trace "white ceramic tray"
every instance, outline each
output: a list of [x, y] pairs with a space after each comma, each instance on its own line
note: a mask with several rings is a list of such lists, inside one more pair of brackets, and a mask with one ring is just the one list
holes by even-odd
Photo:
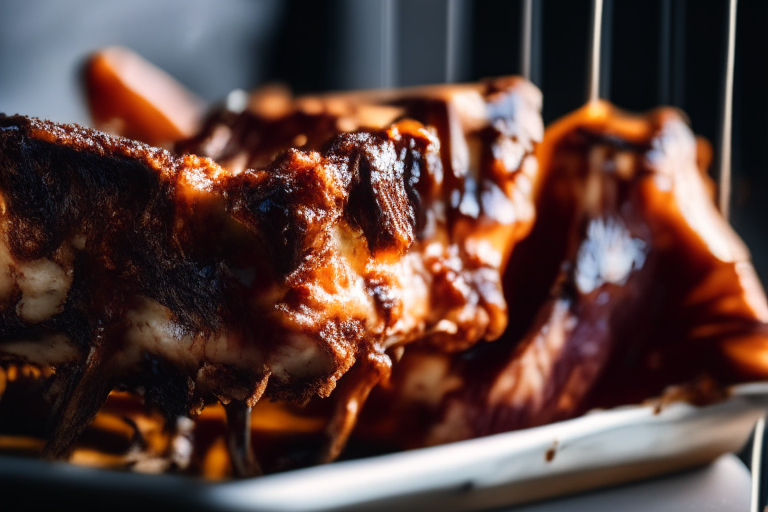
[[735, 386], [728, 400], [701, 408], [684, 403], [669, 404], [659, 412], [652, 406], [628, 406], [590, 413], [582, 417], [545, 426], [441, 446], [344, 462], [247, 480], [216, 483], [169, 475], [143, 475], [97, 470], [35, 460], [0, 457], [0, 492], [22, 491], [29, 497], [28, 487], [46, 489], [47, 496], [62, 500], [80, 497], [79, 503], [119, 505], [130, 508], [162, 503], [194, 509], [236, 511], [371, 510], [423, 510], [466, 511], [515, 504], [631, 481], [705, 464], [727, 452], [738, 450], [747, 439], [756, 420], [768, 410], [768, 383]]

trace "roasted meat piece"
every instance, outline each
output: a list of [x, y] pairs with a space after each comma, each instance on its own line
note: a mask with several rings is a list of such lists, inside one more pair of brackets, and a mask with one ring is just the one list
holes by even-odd
[[199, 128], [199, 124], [204, 112], [204, 102], [169, 75], [129, 49], [121, 47], [109, 47], [94, 53], [87, 61], [84, 72], [86, 95], [94, 126], [99, 129], [157, 146], [165, 147], [182, 138], [193, 136]]
[[287, 149], [263, 169], [224, 169], [208, 159], [190, 155], [176, 157], [163, 150], [91, 130], [20, 117], [0, 117], [0, 233], [0, 360], [53, 368], [53, 432], [44, 451], [50, 457], [63, 456], [114, 387], [136, 392], [171, 420], [200, 410], [207, 401], [218, 400], [227, 406], [233, 464], [241, 475], [257, 471], [248, 446], [249, 408], [263, 396], [295, 403], [330, 394], [350, 369], [320, 460], [330, 460], [339, 452], [370, 389], [390, 372], [390, 351], [417, 340], [448, 351], [500, 336], [508, 319], [499, 274], [515, 241], [526, 231], [532, 217], [531, 193], [538, 166], [532, 154], [541, 132], [539, 91], [523, 80], [509, 79], [474, 88], [476, 115], [470, 122], [452, 111], [452, 102], [430, 99], [442, 123], [436, 131], [410, 118], [382, 128], [332, 135], [319, 150]]
[[742, 242], [714, 207], [709, 180], [699, 167], [698, 144], [679, 112], [662, 108], [641, 117], [622, 113], [606, 103], [595, 102], [549, 127], [539, 153], [543, 174], [536, 200], [538, 219], [530, 237], [516, 247], [505, 278], [510, 305], [510, 328], [500, 340], [453, 356], [411, 346], [394, 372], [392, 388], [375, 397], [362, 435], [396, 439], [411, 447], [459, 440], [538, 425], [574, 417], [591, 408], [638, 402], [658, 395], [674, 384], [688, 389], [682, 396], [695, 401], [717, 400], [726, 384], [768, 378], [768, 303]]

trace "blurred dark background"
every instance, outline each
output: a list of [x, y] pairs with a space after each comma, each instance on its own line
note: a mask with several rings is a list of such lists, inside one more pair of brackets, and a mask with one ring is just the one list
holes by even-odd
[[[209, 102], [217, 101], [234, 88], [250, 89], [266, 82], [287, 82], [296, 93], [445, 82], [449, 4], [453, 10], [453, 79], [463, 81], [519, 72], [521, 0], [401, 0], [86, 0], [1, 0], [0, 5], [0, 112], [34, 115], [59, 121], [89, 124], [78, 73], [85, 57], [93, 50], [115, 44], [127, 46], [164, 69]], [[687, 112], [695, 131], [716, 142], [719, 130], [725, 47], [726, 0], [605, 0], [602, 95], [628, 110], [644, 110], [659, 104], [674, 104]], [[766, 0], [739, 0], [734, 110], [734, 175], [733, 224], [751, 247], [759, 274], [768, 281], [768, 229], [761, 223], [768, 212], [768, 184], [764, 155], [768, 134], [768, 8]], [[591, 0], [533, 0], [536, 17], [532, 79], [544, 92], [544, 118], [547, 123], [578, 107], [585, 99]], [[385, 31], [385, 18], [391, 21], [392, 32]]]

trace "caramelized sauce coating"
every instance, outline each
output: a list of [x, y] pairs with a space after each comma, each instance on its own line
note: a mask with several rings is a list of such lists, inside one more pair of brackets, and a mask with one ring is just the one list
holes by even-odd
[[[539, 91], [520, 79], [508, 79], [427, 102], [440, 127], [405, 118], [384, 128], [333, 134], [318, 149], [286, 149], [264, 168], [224, 169], [208, 159], [190, 155], [176, 157], [163, 150], [91, 130], [20, 117], [0, 117], [0, 192], [2, 196], [0, 254], [0, 360], [54, 368], [53, 431], [44, 451], [49, 458], [65, 455], [114, 387], [138, 393], [172, 423], [215, 399], [227, 405], [228, 421], [244, 431], [249, 410], [262, 396], [297, 403], [330, 395], [340, 378], [357, 363], [331, 422], [320, 461], [331, 460], [340, 452], [357, 417], [349, 403], [362, 404], [371, 388], [390, 373], [389, 350], [419, 340], [445, 350], [463, 349], [482, 339], [494, 339], [504, 331], [507, 314], [499, 276], [511, 249], [532, 220], [531, 190], [538, 170], [533, 152], [541, 132]], [[229, 440], [235, 470], [242, 474], [258, 470], [247, 461], [249, 436], [239, 433]], [[454, 111], [457, 97], [479, 100], [472, 123]]]
[[[627, 115], [605, 103], [594, 103], [551, 125], [538, 152], [543, 174], [536, 202], [539, 216], [530, 237], [516, 247], [505, 278], [511, 310], [511, 327], [499, 341], [452, 356], [410, 346], [394, 373], [392, 392], [381, 389], [361, 430], [363, 436], [394, 439], [409, 447], [448, 442], [544, 424], [576, 416], [591, 408], [638, 402], [658, 395], [671, 385], [691, 385], [702, 379], [717, 383], [707, 396], [694, 396], [698, 401], [720, 399], [723, 385], [768, 377], [765, 355], [768, 351], [768, 305], [743, 243], [717, 212], [712, 201], [709, 181], [697, 166], [697, 142], [678, 111], [663, 108], [642, 116]], [[537, 310], [531, 320], [520, 315]]]

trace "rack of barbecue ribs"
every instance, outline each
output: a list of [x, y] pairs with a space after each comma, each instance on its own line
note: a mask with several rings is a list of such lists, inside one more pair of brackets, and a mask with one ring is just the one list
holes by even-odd
[[[227, 411], [229, 449], [235, 474], [250, 475], [260, 471], [249, 446], [251, 407], [263, 398], [299, 403], [333, 394], [337, 405], [316, 462], [330, 461], [339, 454], [372, 387], [389, 376], [392, 358], [416, 340], [440, 350], [455, 351], [500, 336], [508, 323], [500, 276], [515, 243], [527, 233], [533, 221], [532, 193], [539, 170], [533, 152], [542, 135], [539, 91], [523, 79], [509, 78], [471, 85], [412, 90], [384, 100], [357, 95], [305, 100], [279, 118], [241, 112], [230, 127], [214, 115], [195, 139], [179, 143], [179, 154], [89, 129], [16, 116], [0, 116], [0, 359], [5, 364], [46, 368], [51, 430], [42, 454], [49, 458], [64, 458], [115, 388], [135, 394], [173, 425], [186, 416], [198, 414], [206, 403], [221, 402]], [[381, 123], [383, 110], [397, 115]], [[214, 153], [224, 167], [205, 156]], [[201, 156], [184, 152], [193, 145]], [[371, 127], [370, 112], [381, 124]]]
[[510, 312], [510, 328], [496, 343], [473, 347], [460, 354], [444, 354], [427, 347], [410, 346], [394, 372], [390, 388], [377, 391], [364, 415], [360, 435], [395, 440], [403, 446], [413, 447], [443, 443], [545, 424], [571, 418], [594, 408], [636, 403], [661, 395], [705, 404], [720, 399], [727, 384], [768, 379], [768, 304], [743, 243], [715, 208], [706, 169], [711, 151], [694, 137], [679, 111], [663, 108], [642, 116], [626, 114], [603, 101], [590, 104], [550, 126], [538, 153], [542, 174], [536, 194], [537, 220], [530, 236], [516, 247], [504, 280]]
[[[709, 145], [693, 136], [680, 112], [663, 108], [641, 117], [624, 113], [604, 102], [592, 103], [549, 127], [541, 145], [540, 92], [522, 79], [505, 78], [476, 83], [293, 98], [282, 88], [268, 87], [247, 95], [236, 93], [201, 119], [199, 101], [131, 56], [112, 50], [96, 56], [89, 67], [89, 98], [97, 125], [146, 142], [173, 149], [173, 153], [90, 130], [17, 117], [2, 117], [0, 136], [1, 243], [0, 263], [0, 432], [22, 434], [12, 438], [0, 435], [0, 449], [37, 451], [77, 463], [149, 471], [183, 470], [213, 478], [269, 472], [335, 459], [351, 434], [358, 447], [413, 448], [535, 426], [577, 416], [588, 410], [660, 398], [707, 403], [723, 398], [727, 384], [768, 378], [768, 306], [745, 247], [713, 206]], [[152, 96], [131, 74], [138, 71], [166, 93]]]

